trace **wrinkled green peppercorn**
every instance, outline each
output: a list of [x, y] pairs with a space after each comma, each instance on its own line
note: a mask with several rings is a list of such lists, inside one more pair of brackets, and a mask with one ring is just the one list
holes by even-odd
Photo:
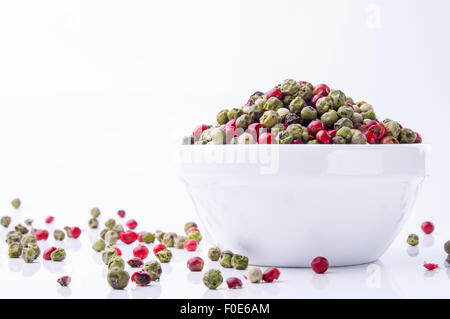
[[262, 273], [259, 267], [250, 267], [249, 269], [248, 267], [247, 276], [248, 280], [252, 283], [260, 283], [262, 279]]
[[161, 263], [169, 263], [171, 261], [172, 257], [173, 256], [171, 251], [167, 249], [164, 249], [156, 254], [156, 256]]
[[303, 137], [304, 129], [300, 124], [291, 124], [286, 128], [286, 132], [289, 132], [292, 136], [293, 139], [300, 139]]
[[112, 248], [107, 248], [109, 249], [105, 249], [102, 254], [102, 260], [106, 266], [107, 265], [108, 265], [110, 260], [113, 258], [118, 256], [118, 254], [116, 250]]
[[249, 106], [245, 111], [245, 113], [247, 113], [253, 121], [258, 122], [260, 117], [261, 117], [264, 112], [264, 108], [263, 110], [262, 106], [258, 105], [254, 104], [256, 105]]
[[364, 120], [362, 115], [359, 113], [354, 112], [351, 118], [351, 119], [354, 124], [358, 124], [363, 123]]
[[9, 258], [18, 258], [21, 256], [22, 252], [22, 250], [23, 246], [19, 243], [12, 243], [9, 247]]
[[198, 225], [194, 222], [188, 222], [184, 225], [184, 229], [185, 233], [191, 228], [198, 228]]
[[147, 244], [154, 243], [155, 237], [152, 233], [148, 232], [144, 232], [141, 237], [144, 243], [145, 242]]
[[226, 109], [219, 111], [216, 116], [217, 123], [220, 125], [226, 124], [229, 120], [228, 117], [228, 110]]
[[72, 238], [72, 235], [70, 231], [70, 227], [69, 226], [65, 226], [64, 229], [68, 238]]
[[31, 227], [34, 221], [32, 219], [28, 218], [23, 222], [28, 226]]
[[300, 84], [300, 86], [299, 90], [297, 94], [299, 96], [306, 101], [306, 100], [310, 100], [313, 95], [314, 86], [310, 83], [306, 82], [308, 83], [304, 83]]
[[283, 107], [283, 102], [279, 99], [276, 97], [270, 97], [263, 106], [263, 109], [266, 111], [271, 110], [276, 111], [280, 108]]
[[99, 235], [101, 239], [105, 240], [105, 236], [108, 231], [110, 231], [110, 229], [106, 228], [102, 230]]
[[417, 246], [419, 243], [419, 236], [415, 234], [410, 234], [407, 239], [407, 243], [412, 246]]
[[109, 244], [115, 244], [118, 240], [119, 239], [119, 235], [116, 231], [110, 230], [105, 235], [105, 241]]
[[346, 118], [342, 118], [340, 119], [334, 123], [334, 129], [337, 130], [341, 129], [343, 127], [347, 127], [351, 129], [353, 128], [353, 123], [350, 119]]
[[236, 121], [236, 127], [241, 129], [246, 130], [248, 127], [253, 121], [251, 117], [247, 114], [242, 114]]
[[336, 110], [340, 108], [341, 106], [345, 105], [346, 101], [346, 97], [344, 93], [342, 91], [338, 90], [331, 90], [328, 96], [330, 97], [333, 102], [334, 107]]
[[31, 244], [37, 244], [37, 239], [35, 235], [33, 234], [27, 234], [22, 237], [21, 242], [22, 246], [25, 247], [29, 246]]
[[9, 245], [13, 243], [20, 243], [21, 240], [23, 236], [22, 234], [16, 231], [9, 231], [6, 236], [6, 240], [5, 240], [8, 244]]
[[110, 259], [108, 265], [108, 270], [110, 270], [114, 268], [118, 268], [123, 269], [125, 268], [125, 262], [120, 256], [116, 256], [111, 258]]
[[233, 267], [232, 262], [233, 253], [231, 251], [227, 250], [226, 250], [221, 253], [219, 260], [220, 265], [225, 268], [231, 268]]
[[12, 206], [16, 209], [18, 209], [21, 205], [21, 200], [18, 198], [14, 199], [13, 199], [11, 203]]
[[296, 80], [292, 79], [285, 79], [281, 84], [279, 88], [283, 94], [284, 95], [293, 95], [297, 94], [300, 89], [300, 85]]
[[341, 137], [347, 142], [350, 142], [352, 138], [353, 134], [352, 130], [350, 128], [346, 127], [342, 127], [336, 132], [336, 136]]
[[52, 252], [50, 256], [52, 261], [57, 261], [55, 262], [63, 261], [66, 257], [66, 253], [64, 249], [60, 248], [59, 248]]
[[207, 288], [211, 289], [215, 289], [221, 285], [223, 281], [223, 278], [220, 271], [215, 269], [210, 269], [204, 274], [203, 278], [203, 282]]
[[115, 231], [118, 235], [119, 234], [123, 231], [124, 231], [124, 227], [120, 224], [116, 224], [111, 230]]
[[237, 119], [237, 118], [243, 114], [243, 110], [239, 108], [232, 108], [227, 114], [229, 120]]
[[101, 214], [100, 209], [96, 208], [92, 208], [90, 212], [92, 217], [94, 218], [98, 218], [100, 215]]
[[197, 243], [200, 243], [202, 239], [202, 237], [199, 231], [192, 231], [188, 234], [187, 238], [189, 239], [193, 239], [197, 241]]
[[56, 229], [55, 231], [54, 229], [53, 235], [55, 240], [60, 241], [64, 240], [65, 238], [65, 233], [63, 231]]
[[337, 112], [340, 117], [345, 118], [351, 119], [354, 113], [353, 108], [352, 108], [348, 106], [341, 106], [338, 110]]
[[237, 139], [237, 143], [240, 144], [254, 144], [256, 143], [255, 139], [252, 134], [248, 133], [242, 133]]
[[23, 234], [27, 234], [29, 231], [26, 227], [20, 224], [19, 224], [15, 226], [15, 230], [20, 233]]
[[184, 243], [187, 239], [187, 237], [183, 236], [178, 236], [175, 240], [175, 247], [178, 249], [184, 249]]
[[332, 138], [332, 144], [346, 144], [346, 140], [342, 137], [340, 136], [336, 136]]
[[234, 254], [231, 261], [232, 265], [234, 269], [243, 270], [247, 269], [248, 265], [248, 257], [242, 255], [236, 254]]
[[39, 256], [40, 252], [40, 251], [37, 245], [35, 246], [32, 245], [32, 246], [25, 247], [23, 248], [21, 256], [23, 260], [27, 263], [31, 263]]
[[310, 106], [307, 106], [301, 110], [300, 115], [302, 119], [309, 121], [315, 120], [317, 117], [317, 113], [316, 109]]
[[0, 220], [0, 224], [6, 228], [9, 227], [9, 226], [11, 222], [11, 217], [7, 216], [2, 216]]
[[364, 103], [364, 104], [360, 106], [360, 112], [362, 113], [369, 112], [373, 112], [374, 110], [373, 106], [367, 103]]
[[403, 144], [411, 144], [415, 142], [416, 138], [416, 136], [415, 132], [407, 128], [402, 128], [404, 129], [401, 129], [399, 137], [399, 142]]
[[300, 114], [301, 110], [307, 106], [307, 103], [299, 96], [297, 97], [296, 97], [290, 102], [289, 106], [289, 110], [293, 113], [295, 113]]
[[353, 133], [351, 140], [351, 143], [354, 144], [365, 144], [367, 143], [367, 139], [365, 135], [363, 134], [358, 130], [354, 130]]
[[319, 114], [323, 115], [333, 109], [334, 106], [333, 101], [330, 97], [322, 97], [316, 101], [316, 108]]
[[366, 112], [360, 113], [365, 121], [367, 119], [373, 120], [376, 120], [376, 114], [372, 111], [368, 111], [370, 112]]
[[164, 235], [162, 243], [168, 247], [174, 247], [175, 245], [175, 240], [177, 236], [177, 234], [173, 232], [169, 232]]
[[105, 246], [105, 242], [101, 239], [100, 239], [96, 241], [95, 241], [92, 246], [92, 247], [95, 251], [100, 252], [104, 250], [106, 245]]
[[218, 261], [221, 255], [221, 250], [216, 246], [211, 248], [210, 248], [208, 252], [208, 256], [211, 261]]
[[112, 229], [116, 224], [116, 223], [115, 219], [111, 218], [110, 218], [104, 223], [106, 224], [104, 224], [106, 228]]
[[161, 232], [163, 231], [159, 232], [156, 236], [156, 237], [161, 244], [165, 235], [165, 232]]
[[339, 119], [339, 117], [336, 111], [334, 110], [330, 110], [322, 115], [320, 119], [327, 127], [333, 127], [333, 126]]
[[293, 134], [288, 131], [281, 131], [283, 132], [279, 132], [276, 137], [276, 140], [278, 144], [291, 144], [294, 139]]
[[161, 265], [158, 261], [154, 260], [144, 264], [142, 270], [148, 273], [151, 277], [152, 281], [156, 281], [159, 280], [162, 273], [162, 269]]
[[387, 136], [391, 136], [395, 138], [398, 138], [399, 134], [400, 134], [401, 128], [399, 124], [396, 122], [391, 120], [385, 123], [386, 133]]
[[277, 112], [272, 110], [269, 110], [265, 112], [264, 113], [260, 119], [260, 123], [266, 128], [271, 128], [275, 125], [280, 122], [280, 119]]
[[[287, 115], [291, 113], [289, 109], [284, 107], [283, 108], [279, 108], [277, 111], [277, 113], [279, 117], [281, 122], [283, 122], [285, 119]], [[256, 121], [259, 121], [259, 117], [258, 120]]]
[[91, 218], [88, 223], [89, 227], [93, 229], [99, 228], [98, 227], [99, 223], [97, 219], [95, 218]]
[[107, 280], [110, 285], [113, 289], [125, 289], [129, 282], [129, 277], [130, 279], [128, 272], [127, 272], [120, 268], [114, 268], [108, 271]]

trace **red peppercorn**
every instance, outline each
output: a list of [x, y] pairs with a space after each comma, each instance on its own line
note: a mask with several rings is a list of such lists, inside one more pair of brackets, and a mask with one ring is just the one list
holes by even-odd
[[434, 226], [432, 222], [426, 221], [427, 222], [423, 222], [421, 226], [422, 229], [425, 234], [431, 234], [434, 230]]
[[75, 226], [73, 227], [71, 227], [70, 230], [69, 230], [72, 237], [72, 238], [76, 238], [75, 239], [79, 237], [81, 233], [81, 229], [79, 227]]
[[192, 227], [188, 229], [186, 233], [188, 235], [190, 232], [195, 231], [200, 232], [200, 230], [199, 229], [195, 227]]
[[422, 143], [422, 139], [421, 135], [417, 132], [415, 132], [416, 138], [415, 142], [413, 143]]
[[323, 144], [330, 144], [332, 140], [332, 138], [329, 133], [325, 130], [320, 130], [316, 135], [316, 140], [322, 143]]
[[271, 97], [275, 97], [281, 100], [282, 98], [282, 91], [278, 88], [274, 88], [265, 93], [266, 96], [266, 99], [270, 99]]
[[197, 140], [199, 139], [203, 131], [204, 131], [209, 128], [209, 126], [204, 124], [196, 126], [192, 134], [193, 137]]
[[152, 282], [151, 277], [147, 272], [141, 271], [140, 271], [133, 273], [133, 275], [131, 277], [131, 281], [136, 283], [139, 286], [147, 286]]
[[126, 230], [128, 231], [122, 231], [119, 236], [120, 240], [126, 244], [130, 244], [137, 240], [138, 234], [130, 230]]
[[326, 84], [320, 84], [316, 86], [315, 85], [313, 92], [314, 95], [319, 94], [323, 96], [328, 96], [331, 90], [330, 89]]
[[332, 138], [336, 136], [337, 132], [337, 130], [327, 130], [327, 131], [331, 137]]
[[45, 220], [46, 223], [52, 223], [54, 221], [54, 217], [52, 216], [48, 216]]
[[184, 246], [187, 251], [195, 251], [197, 248], [198, 244], [196, 240], [192, 239], [188, 240], [187, 239], [184, 243]]
[[138, 224], [134, 219], [130, 219], [130, 220], [126, 222], [126, 226], [131, 229], [135, 229], [136, 228]]
[[143, 261], [139, 258], [135, 258], [137, 257], [133, 258], [132, 258], [127, 261], [127, 264], [132, 268], [140, 268], [144, 265]]
[[268, 268], [263, 274], [263, 278], [262, 276], [263, 281], [268, 282], [272, 282], [275, 280], [279, 279], [280, 273], [280, 272], [277, 268], [271, 267], [272, 268]]
[[424, 266], [427, 270], [431, 271], [439, 267], [437, 264], [433, 264], [424, 262]]
[[311, 122], [307, 127], [308, 134], [313, 135], [311, 136], [316, 136], [316, 135], [319, 131], [324, 130], [324, 125], [322, 121], [318, 120], [315, 120]]
[[122, 254], [121, 250], [116, 246], [111, 247], [116, 250], [118, 256], [122, 256]]
[[56, 250], [58, 249], [55, 247], [50, 247], [46, 249], [43, 254], [43, 259], [46, 260], [51, 260], [51, 253]]
[[144, 242], [143, 237], [143, 235], [147, 232], [139, 232], [138, 235], [137, 241], [140, 242]]
[[324, 96], [320, 94], [316, 94], [311, 98], [310, 105], [311, 105], [315, 107], [316, 107], [316, 104], [319, 99], [323, 97]]
[[314, 272], [319, 273], [317, 274], [322, 274], [326, 272], [328, 270], [329, 264], [327, 259], [319, 256], [319, 257], [314, 258], [312, 262], [311, 261], [311, 266]]
[[292, 144], [305, 144], [301, 141], [303, 140], [297, 139], [293, 141]]
[[380, 144], [399, 144], [398, 140], [395, 138], [391, 136], [385, 136], [385, 137], [381, 139]]
[[383, 123], [375, 122], [377, 123], [373, 124], [370, 125], [366, 123], [366, 127], [367, 127], [369, 132], [373, 132], [378, 140], [382, 139], [385, 135], [386, 133], [386, 129]]
[[194, 272], [201, 272], [204, 266], [204, 262], [202, 258], [200, 257], [191, 257], [187, 262], [187, 266], [190, 270]]
[[377, 137], [373, 132], [369, 131], [368, 130], [365, 134], [367, 141], [370, 144], [377, 144]]
[[260, 134], [258, 141], [259, 144], [273, 144], [275, 143], [275, 139], [271, 133], [264, 133]]
[[148, 257], [149, 252], [148, 248], [146, 246], [142, 245], [137, 245], [133, 250], [133, 254], [134, 256], [139, 258], [143, 260]]
[[47, 230], [38, 229], [36, 230], [35, 231], [35, 236], [38, 241], [43, 240], [47, 240], [49, 235], [49, 234]]
[[241, 280], [239, 278], [235, 277], [231, 277], [227, 279], [226, 282], [229, 289], [241, 289], [243, 285]]
[[168, 248], [163, 244], [161, 243], [159, 244], [155, 246], [154, 245], [153, 252], [155, 255], [159, 252], [164, 250]]
[[119, 217], [124, 218], [126, 214], [127, 213], [123, 210], [119, 210], [117, 213]]

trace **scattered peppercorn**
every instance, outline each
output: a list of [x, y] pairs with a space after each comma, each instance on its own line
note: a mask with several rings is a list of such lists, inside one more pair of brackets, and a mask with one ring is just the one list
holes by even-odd
[[11, 222], [11, 217], [7, 216], [2, 216], [0, 220], [0, 224], [6, 228], [9, 227], [9, 226]]
[[47, 218], [46, 216], [45, 223], [52, 223], [54, 221], [54, 217], [52, 216], [48, 216]]
[[148, 286], [151, 282], [151, 277], [147, 272], [143, 271], [138, 271], [140, 272], [135, 272], [131, 277], [131, 281], [136, 283], [139, 286]]
[[47, 240], [49, 235], [48, 231], [44, 229], [36, 229], [35, 232], [36, 239], [40, 241], [41, 240]]
[[106, 245], [104, 241], [102, 239], [98, 239], [100, 240], [95, 241], [92, 246], [92, 247], [95, 251], [100, 252], [104, 250]]
[[241, 289], [243, 285], [241, 280], [239, 278], [235, 277], [231, 277], [227, 279], [226, 282], [229, 289]]
[[126, 226], [130, 229], [134, 229], [136, 228], [138, 224], [137, 224], [136, 220], [132, 219], [131, 219], [126, 222]]
[[199, 231], [192, 231], [188, 234], [187, 238], [189, 239], [193, 239], [197, 241], [197, 243], [200, 243], [202, 239], [202, 237]]
[[107, 280], [110, 285], [113, 289], [124, 289], [128, 285], [130, 277], [129, 276], [128, 272], [124, 271], [123, 269], [119, 268], [116, 267], [109, 270], [107, 277]]
[[210, 248], [208, 252], [208, 256], [211, 261], [218, 261], [221, 255], [221, 251], [220, 250], [217, 246], [215, 247]]
[[437, 264], [428, 263], [424, 262], [424, 266], [427, 270], [431, 271], [439, 267]]
[[184, 247], [187, 251], [191, 251], [191, 252], [196, 250], [198, 245], [197, 241], [193, 239], [189, 239], [184, 242]]
[[65, 233], [63, 231], [56, 229], [55, 231], [54, 229], [53, 235], [55, 240], [60, 241], [64, 240], [65, 236]]
[[133, 254], [134, 256], [139, 258], [143, 260], [148, 257], [149, 252], [148, 248], [146, 246], [142, 245], [137, 245], [133, 250]]
[[9, 258], [18, 258], [21, 256], [22, 252], [22, 244], [18, 243], [11, 243], [9, 247]]
[[156, 256], [161, 263], [169, 263], [171, 261], [172, 257], [173, 256], [171, 251], [167, 249], [160, 251], [156, 254]]
[[23, 234], [27, 234], [29, 231], [26, 227], [20, 224], [19, 224], [15, 226], [15, 230], [20, 233]]
[[161, 265], [158, 261], [154, 260], [144, 264], [142, 270], [150, 274], [152, 281], [156, 281], [159, 280], [162, 273], [162, 269]]
[[191, 257], [187, 262], [187, 266], [190, 270], [194, 272], [201, 272], [204, 266], [204, 262], [202, 258], [200, 257]]
[[220, 265], [225, 268], [233, 268], [232, 261], [233, 254], [231, 251], [227, 250], [226, 250], [221, 253], [219, 260]]
[[50, 247], [46, 249], [43, 254], [43, 258], [44, 260], [48, 260], [48, 261], [52, 260], [51, 258], [51, 254], [56, 250], [58, 249], [55, 247]]
[[102, 254], [102, 260], [106, 266], [107, 265], [108, 265], [111, 258], [118, 256], [118, 254], [116, 250], [112, 248], [107, 248], [109, 249], [105, 249]]
[[138, 237], [138, 234], [130, 230], [126, 231], [122, 231], [119, 236], [120, 240], [126, 244], [128, 244], [128, 245], [136, 241]]
[[163, 238], [162, 243], [166, 245], [168, 247], [174, 247], [175, 243], [175, 240], [177, 236], [177, 234], [173, 232], [167, 232], [169, 233], [165, 233]]
[[140, 232], [138, 235], [138, 240], [139, 242], [143, 242], [147, 244], [154, 243], [155, 237], [152, 233], [148, 232]]
[[184, 248], [184, 244], [187, 239], [187, 237], [183, 236], [177, 236], [177, 238], [175, 240], [175, 247], [178, 249], [182, 249]]
[[249, 260], [248, 261], [248, 257], [242, 255], [236, 254], [235, 253], [232, 257], [231, 262], [232, 266], [234, 269], [243, 270], [247, 269]]
[[128, 260], [127, 263], [131, 268], [141, 268], [144, 264], [142, 260], [142, 259], [135, 257]]
[[407, 243], [412, 246], [417, 246], [419, 243], [419, 236], [415, 234], [410, 234], [407, 239]]
[[114, 268], [118, 268], [123, 269], [125, 268], [125, 263], [123, 259], [119, 256], [113, 256], [109, 261], [108, 266], [108, 270], [110, 270]]
[[79, 227], [75, 226], [73, 227], [71, 227], [70, 230], [71, 238], [75, 238], [75, 239], [79, 237], [81, 233], [81, 229]]
[[198, 227], [196, 223], [194, 222], [187, 222], [184, 226], [184, 231], [187, 233], [188, 230], [193, 227]]
[[90, 228], [94, 229], [98, 228], [99, 223], [97, 219], [96, 218], [93, 218], [89, 219], [89, 220], [88, 224]]
[[106, 228], [112, 229], [115, 226], [116, 222], [113, 218], [108, 218], [110, 219], [106, 220], [104, 224]]
[[276, 268], [273, 267], [269, 268], [264, 272], [262, 276], [262, 280], [269, 283], [274, 281], [275, 280], [279, 279], [280, 275], [280, 271]]
[[260, 268], [256, 267], [249, 267], [247, 273], [247, 279], [252, 283], [260, 283], [262, 279], [262, 272]]
[[223, 281], [223, 278], [220, 271], [215, 269], [210, 269], [204, 274], [203, 278], [203, 282], [207, 288], [211, 289], [215, 289], [221, 285]]
[[117, 213], [120, 218], [124, 218], [126, 216], [126, 212], [123, 210], [119, 210]]
[[31, 227], [34, 221], [32, 220], [34, 219], [27, 218], [24, 222], [27, 226]]
[[329, 264], [327, 259], [319, 256], [319, 257], [314, 258], [312, 262], [311, 261], [311, 266], [314, 272], [319, 273], [317, 274], [322, 274], [326, 272], [328, 270]]
[[71, 277], [69, 276], [63, 276], [59, 278], [58, 277], [57, 282], [63, 287], [67, 287], [71, 282]]
[[21, 200], [18, 198], [14, 199], [13, 199], [11, 203], [12, 206], [16, 209], [20, 208], [21, 204]]
[[427, 222], [423, 222], [421, 226], [422, 229], [425, 234], [431, 234], [434, 230], [434, 226], [432, 222], [426, 221]]
[[94, 218], [98, 218], [101, 214], [101, 212], [99, 208], [94, 207], [94, 208], [91, 209], [90, 213], [93, 219]]
[[66, 253], [64, 249], [60, 248], [58, 248], [52, 252], [50, 256], [52, 261], [61, 261], [65, 259], [66, 257]]

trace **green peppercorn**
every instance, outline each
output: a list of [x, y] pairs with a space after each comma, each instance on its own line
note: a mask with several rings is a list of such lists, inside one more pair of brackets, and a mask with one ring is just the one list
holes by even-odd
[[141, 237], [142, 237], [143, 242], [145, 242], [147, 244], [154, 243], [155, 237], [152, 233], [148, 232], [144, 232]]
[[370, 112], [362, 112], [361, 114], [364, 120], [368, 119], [372, 120], [376, 120], [376, 114], [372, 111], [368, 111]]
[[20, 233], [23, 234], [27, 234], [29, 231], [26, 227], [20, 224], [19, 224], [15, 226], [15, 230]]
[[334, 107], [336, 110], [340, 108], [341, 106], [345, 105], [346, 101], [346, 97], [344, 93], [342, 91], [338, 90], [331, 90], [331, 91], [328, 96], [330, 97], [333, 102]]
[[34, 221], [32, 220], [34, 219], [27, 218], [24, 222], [27, 226], [31, 227]]
[[280, 117], [279, 117], [277, 112], [272, 110], [269, 110], [265, 112], [264, 113], [260, 119], [260, 123], [266, 128], [271, 128], [280, 122]]
[[12, 243], [9, 247], [9, 258], [18, 258], [21, 256], [22, 252], [22, 250], [23, 246], [19, 243]]
[[110, 231], [110, 229], [106, 228], [102, 230], [99, 235], [101, 239], [105, 240], [105, 236], [108, 231]]
[[336, 111], [334, 110], [330, 110], [322, 115], [320, 119], [327, 127], [333, 127], [333, 126], [339, 119], [339, 117]]
[[276, 97], [270, 97], [263, 106], [263, 109], [266, 111], [270, 110], [277, 111], [278, 109], [283, 107], [283, 102], [279, 99]]
[[210, 128], [203, 131], [200, 137], [199, 143], [201, 143], [205, 144], [211, 141], [212, 139], [210, 133], [212, 130], [212, 128]]
[[125, 268], [125, 263], [123, 259], [119, 256], [115, 256], [115, 257], [110, 258], [108, 265], [108, 270], [110, 270], [114, 268], [118, 268], [123, 269]]
[[2, 216], [0, 220], [0, 224], [6, 228], [9, 227], [9, 226], [11, 222], [11, 217], [7, 216]]
[[124, 227], [120, 224], [116, 224], [111, 230], [115, 231], [118, 235], [119, 234], [123, 231], [124, 231]]
[[98, 228], [98, 224], [99, 224], [97, 219], [96, 218], [92, 218], [90, 219], [88, 224], [90, 228], [94, 229]]
[[210, 133], [211, 141], [209, 141], [213, 144], [218, 145], [226, 144], [227, 138], [226, 134], [223, 129], [219, 128], [213, 128]]
[[187, 237], [183, 236], [178, 236], [175, 240], [175, 247], [178, 249], [184, 249], [184, 243], [187, 239]]
[[215, 269], [210, 269], [204, 274], [203, 278], [203, 282], [207, 288], [211, 289], [215, 289], [221, 285], [223, 281], [223, 278], [220, 271]]
[[37, 244], [37, 240], [35, 235], [33, 234], [27, 234], [22, 237], [21, 242], [22, 246], [25, 247], [29, 246], [31, 244]]
[[347, 127], [351, 129], [353, 128], [353, 123], [350, 119], [346, 118], [342, 118], [340, 119], [334, 123], [334, 129], [337, 130], [341, 129], [343, 127]]
[[52, 252], [50, 256], [52, 261], [57, 261], [55, 262], [63, 261], [66, 257], [66, 253], [64, 249], [60, 248], [59, 248]]
[[115, 244], [118, 240], [119, 239], [119, 235], [116, 231], [110, 230], [105, 235], [105, 241], [109, 244]]
[[281, 131], [283, 132], [279, 132], [276, 137], [276, 140], [278, 144], [291, 144], [294, 139], [293, 134], [288, 131]]
[[222, 267], [227, 268], [231, 268], [233, 267], [232, 262], [233, 253], [231, 251], [227, 250], [226, 250], [222, 252], [219, 259], [219, 263], [220, 263]]
[[302, 119], [309, 121], [315, 120], [317, 117], [317, 113], [316, 109], [310, 106], [307, 106], [301, 110], [300, 115]]
[[211, 248], [210, 248], [208, 252], [208, 256], [211, 261], [218, 261], [221, 255], [221, 253], [220, 249], [216, 246]]
[[448, 241], [444, 244], [444, 249], [446, 253], [450, 255], [450, 240]]
[[369, 112], [373, 112], [374, 110], [373, 106], [367, 103], [364, 103], [364, 104], [360, 106], [360, 112], [362, 113]]
[[260, 283], [262, 279], [262, 273], [259, 267], [250, 267], [249, 269], [248, 267], [247, 276], [248, 280], [252, 283]]
[[53, 235], [54, 239], [58, 241], [61, 241], [65, 239], [65, 233], [63, 231], [56, 229], [55, 231], [54, 229]]
[[229, 121], [228, 116], [228, 111], [229, 110], [225, 109], [220, 111], [217, 113], [216, 119], [219, 125], [221, 125], [225, 124]]
[[92, 247], [95, 251], [100, 252], [104, 250], [105, 248], [105, 243], [102, 239], [98, 239], [100, 240], [95, 241], [92, 246]]
[[231, 261], [232, 265], [234, 269], [243, 270], [247, 269], [248, 265], [248, 257], [242, 255], [236, 254], [234, 254]]
[[189, 239], [193, 239], [197, 241], [197, 243], [200, 243], [202, 239], [202, 237], [199, 231], [192, 231], [188, 234], [187, 238]]
[[165, 234], [163, 238], [163, 244], [167, 246], [168, 247], [174, 247], [175, 244], [175, 240], [177, 236], [177, 234], [173, 232], [169, 232]]
[[289, 132], [292, 136], [294, 140], [299, 139], [301, 139], [305, 130], [304, 129], [300, 124], [291, 124], [286, 128], [286, 132]]
[[191, 228], [198, 228], [198, 225], [194, 222], [190, 221], [192, 222], [188, 222], [184, 225], [184, 229], [185, 233]]
[[336, 136], [344, 138], [344, 139], [346, 142], [350, 142], [352, 138], [353, 134], [352, 130], [349, 128], [344, 126], [345, 127], [340, 128], [336, 133]]
[[390, 120], [385, 123], [386, 133], [387, 136], [391, 136], [395, 138], [398, 138], [399, 135], [401, 130], [400, 124], [394, 121]]
[[294, 98], [289, 105], [289, 110], [293, 113], [300, 114], [301, 110], [307, 106], [306, 102], [299, 96], [298, 96]]
[[110, 260], [113, 258], [118, 256], [118, 254], [116, 250], [112, 248], [107, 248], [109, 249], [105, 249], [102, 254], [102, 260], [106, 266], [107, 265], [108, 265]]
[[400, 130], [399, 141], [402, 144], [412, 144], [414, 143], [416, 139], [416, 135], [415, 132], [407, 128], [404, 128]]
[[156, 256], [161, 263], [169, 263], [171, 261], [172, 257], [173, 256], [171, 251], [167, 249], [166, 249], [157, 253]]
[[354, 105], [355, 103], [354, 101], [351, 97], [347, 97], [346, 100], [346, 104], [349, 104]]
[[332, 139], [332, 144], [346, 144], [346, 140], [343, 137], [339, 136], [334, 136]]
[[351, 144], [365, 144], [367, 143], [367, 139], [365, 135], [363, 134], [358, 130], [354, 130], [352, 136], [351, 140]]
[[337, 112], [340, 117], [345, 118], [351, 119], [354, 113], [353, 108], [352, 108], [348, 106], [341, 106], [338, 110]]
[[12, 206], [16, 209], [20, 208], [21, 204], [21, 200], [18, 198], [14, 199], [13, 199], [11, 203]]
[[412, 246], [417, 246], [419, 243], [419, 236], [415, 234], [410, 234], [407, 239], [407, 243]]
[[72, 238], [72, 235], [70, 231], [71, 228], [69, 226], [65, 226], [64, 229], [68, 238]]
[[313, 94], [314, 86], [310, 83], [306, 82], [308, 83], [304, 83], [300, 84], [300, 86], [297, 96], [300, 96], [303, 100], [308, 101], [312, 98]]
[[38, 253], [38, 249], [37, 246], [28, 246], [30, 247], [25, 247], [23, 248], [21, 256], [23, 260], [27, 263], [31, 263], [39, 256], [40, 252], [40, 250]]
[[296, 96], [286, 95], [284, 96], [283, 96], [282, 100], [284, 107], [288, 107], [292, 101], [295, 97]]
[[300, 89], [300, 85], [296, 80], [292, 79], [285, 79], [281, 84], [279, 88], [283, 94], [284, 95], [293, 95], [297, 94]]
[[5, 240], [8, 244], [9, 245], [13, 243], [20, 243], [23, 236], [22, 234], [16, 231], [9, 231], [6, 236], [6, 240]]
[[351, 118], [351, 119], [355, 126], [357, 124], [363, 123], [363, 116], [359, 113], [354, 112]]
[[[283, 108], [279, 108], [277, 111], [277, 113], [279, 117], [281, 122], [283, 122], [285, 119], [287, 115], [291, 113], [289, 109], [284, 107]], [[259, 122], [259, 117], [258, 120]]]
[[245, 113], [249, 115], [252, 121], [257, 122], [258, 122], [260, 117], [263, 115], [264, 111], [263, 107], [259, 105], [254, 104], [256, 105], [249, 106], [245, 111]]
[[240, 144], [254, 144], [256, 143], [255, 139], [253, 135], [249, 133], [242, 133], [237, 139], [237, 143]]
[[244, 130], [246, 130], [250, 124], [254, 123], [253, 122], [252, 118], [247, 114], [242, 114], [236, 121], [236, 128], [240, 128]]
[[158, 261], [154, 260], [144, 264], [142, 270], [148, 273], [151, 277], [152, 281], [157, 281], [159, 280], [162, 273], [162, 269], [161, 265]]
[[316, 101], [316, 108], [319, 114], [322, 115], [328, 112], [333, 109], [334, 106], [333, 101], [330, 97], [322, 97]]
[[165, 232], [162, 232], [162, 231], [158, 233], [157, 232], [156, 237], [161, 244], [165, 235]]
[[100, 215], [101, 214], [100, 209], [95, 207], [96, 208], [92, 208], [90, 212], [92, 217], [94, 218], [98, 218]]
[[106, 228], [112, 229], [116, 224], [116, 223], [115, 219], [111, 218], [110, 218], [104, 223], [106, 224], [104, 224]]
[[108, 272], [107, 276], [107, 280], [110, 285], [113, 289], [122, 289], [126, 288], [129, 282], [129, 277], [130, 279], [128, 272], [127, 272], [120, 268], [113, 268]]
[[229, 120], [237, 119], [237, 118], [243, 114], [243, 110], [239, 108], [232, 108], [227, 114]]

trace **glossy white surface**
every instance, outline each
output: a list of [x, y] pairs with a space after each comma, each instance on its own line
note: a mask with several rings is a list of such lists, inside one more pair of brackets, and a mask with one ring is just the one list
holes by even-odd
[[429, 147], [425, 145], [320, 145], [272, 145], [268, 146], [254, 145], [242, 146], [229, 145], [225, 146], [181, 146], [180, 174], [194, 203], [197, 212], [212, 242], [220, 243], [233, 251], [239, 251], [251, 257], [255, 264], [267, 266], [273, 265], [287, 267], [308, 267], [315, 255], [328, 256], [333, 266], [345, 266], [373, 262], [381, 256], [401, 229], [410, 212], [420, 185], [429, 170]]

